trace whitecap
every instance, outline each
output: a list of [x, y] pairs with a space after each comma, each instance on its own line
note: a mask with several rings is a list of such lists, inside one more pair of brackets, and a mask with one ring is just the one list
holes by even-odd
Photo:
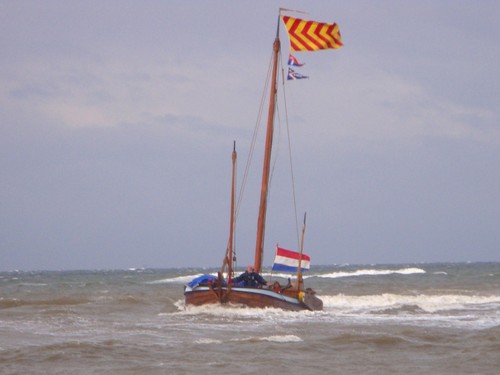
[[408, 275], [415, 274], [425, 274], [426, 272], [425, 270], [418, 268], [413, 267], [411, 268], [406, 268], [394, 270], [386, 269], [381, 270], [375, 269], [362, 269], [353, 271], [345, 272], [347, 271], [341, 272], [333, 272], [328, 274], [318, 275], [316, 276], [323, 278], [338, 278], [345, 277], [368, 276], [374, 276], [396, 274]]
[[185, 284], [189, 282], [195, 278], [204, 275], [200, 273], [201, 274], [185, 275], [176, 277], [157, 280], [149, 281], [145, 283], [147, 284], [165, 284], [170, 283]]
[[272, 335], [274, 336], [263, 337], [259, 339], [262, 341], [266, 341], [280, 343], [300, 342], [304, 341], [299, 337], [294, 335]]
[[355, 296], [340, 294], [333, 296], [321, 296], [325, 309], [341, 312], [352, 313], [382, 311], [391, 308], [399, 308], [403, 306], [416, 306], [428, 313], [432, 313], [444, 311], [476, 308], [480, 306], [485, 307], [486, 304], [496, 304], [500, 303], [500, 296], [455, 295], [451, 294], [439, 295], [426, 295], [422, 294], [416, 295], [404, 295], [385, 293], [378, 295], [369, 295]]

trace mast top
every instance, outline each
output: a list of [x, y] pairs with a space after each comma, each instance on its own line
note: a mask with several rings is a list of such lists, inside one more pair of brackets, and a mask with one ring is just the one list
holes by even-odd
[[276, 35], [276, 39], [279, 39], [279, 30], [281, 15], [281, 9], [280, 7], [280, 11], [277, 22]]
[[278, 17], [277, 35], [273, 44], [273, 57], [271, 83], [269, 100], [269, 104], [264, 155], [262, 175], [261, 191], [257, 229], [254, 266], [255, 272], [260, 272], [262, 265], [266, 219], [267, 204], [269, 185], [270, 167], [272, 143], [274, 126], [274, 120], [276, 100], [278, 60], [280, 50], [279, 27], [280, 17]]

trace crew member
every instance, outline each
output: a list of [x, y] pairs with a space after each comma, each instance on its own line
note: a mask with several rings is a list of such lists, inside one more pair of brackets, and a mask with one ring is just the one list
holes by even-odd
[[260, 275], [256, 272], [254, 272], [254, 268], [252, 265], [248, 265], [247, 270], [243, 273], [231, 281], [235, 283], [243, 282], [243, 286], [248, 287], [259, 287], [263, 285], [267, 285], [267, 283], [261, 275]]

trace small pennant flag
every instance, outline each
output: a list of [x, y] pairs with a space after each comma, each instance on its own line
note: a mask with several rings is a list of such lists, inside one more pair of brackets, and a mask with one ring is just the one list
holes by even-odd
[[314, 51], [326, 49], [335, 49], [339, 48], [343, 45], [340, 32], [337, 24], [335, 23], [330, 24], [326, 23], [322, 23], [294, 18], [287, 16], [281, 16], [288, 32], [290, 41], [290, 51]]
[[274, 262], [272, 268], [273, 271], [292, 272], [297, 272], [299, 264], [299, 259], [301, 259], [301, 271], [309, 270], [310, 266], [310, 257], [304, 253], [300, 258], [300, 253], [292, 251], [277, 247], [277, 250]]
[[289, 54], [288, 65], [290, 66], [294, 66], [301, 67], [305, 64], [303, 63], [299, 63], [298, 61], [293, 55]]
[[309, 77], [297, 72], [296, 72], [290, 68], [288, 70], [287, 80], [295, 80], [309, 78]]

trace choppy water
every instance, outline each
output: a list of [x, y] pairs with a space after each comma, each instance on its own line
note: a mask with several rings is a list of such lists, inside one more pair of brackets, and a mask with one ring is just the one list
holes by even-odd
[[51, 272], [0, 272], [0, 374], [189, 374], [193, 373], [244, 374], [269, 374], [279, 372], [290, 374], [381, 374], [394, 373], [417, 374], [498, 374], [500, 366], [500, 263], [476, 263], [472, 264], [438, 264], [312, 267], [306, 285], [313, 287], [324, 301], [324, 312], [289, 312], [273, 309], [266, 310], [215, 306], [186, 308], [183, 303], [183, 284], [195, 276], [212, 270], [188, 269], [153, 270]]

